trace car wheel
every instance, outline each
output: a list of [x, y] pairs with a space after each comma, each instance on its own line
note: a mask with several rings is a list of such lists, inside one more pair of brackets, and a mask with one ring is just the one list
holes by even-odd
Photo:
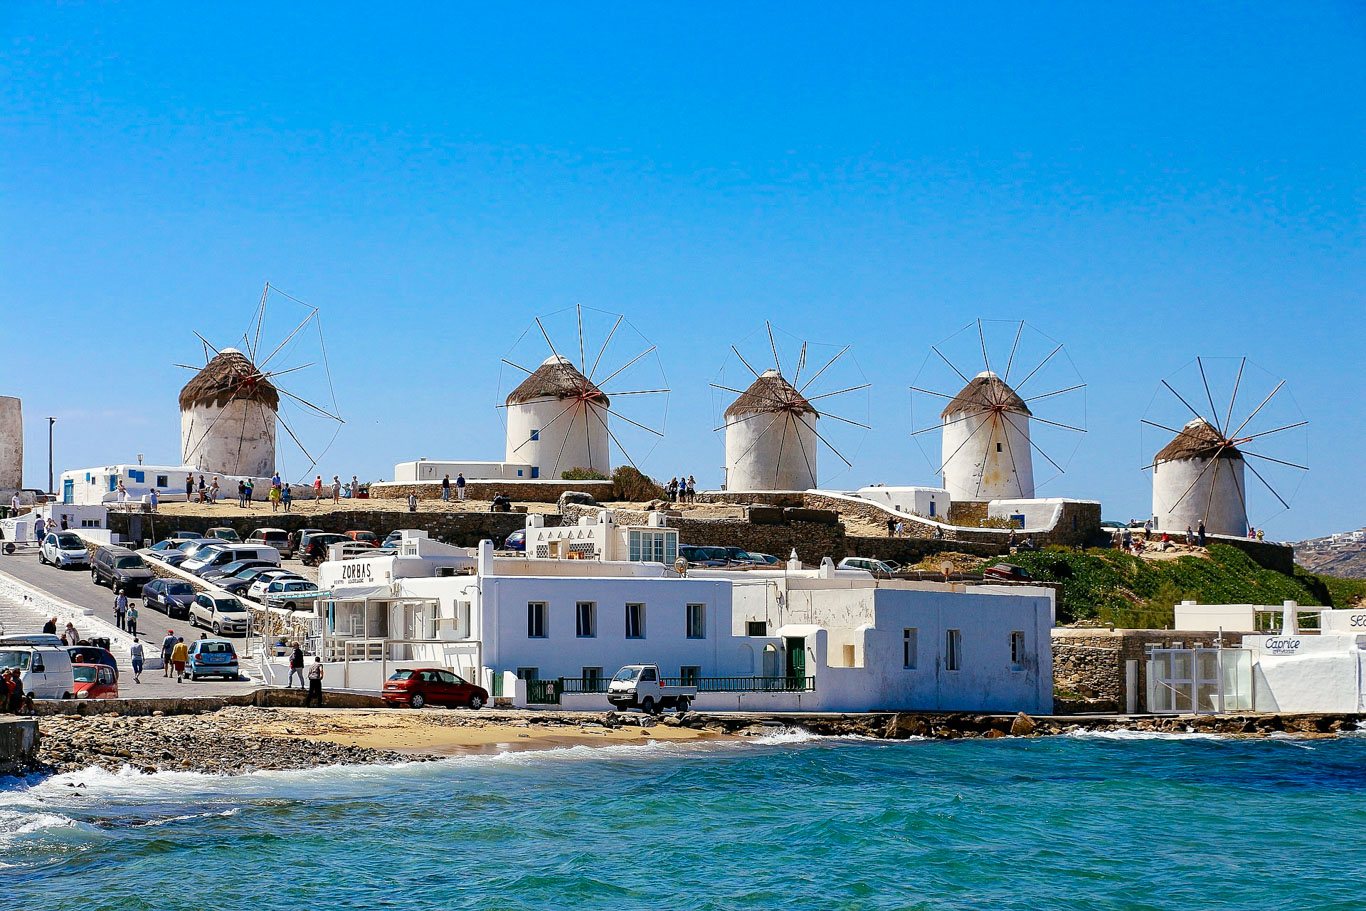
[[677, 702], [676, 709], [679, 714], [685, 713], [689, 710], [690, 702], [687, 698], [680, 698]]
[[651, 715], [655, 714], [655, 710], [656, 708], [654, 699], [651, 697], [646, 697], [640, 702], [640, 707], [643, 712]]
[[38, 555], [38, 561], [41, 566], [46, 563], [45, 557], [41, 549]]
[[472, 710], [479, 710], [484, 704], [484, 698], [480, 695], [476, 693], [471, 696], [468, 702], [468, 707]]
[[214, 622], [212, 626], [212, 631], [216, 638], [221, 635], [221, 630], [219, 622]]
[[411, 708], [418, 709], [422, 708], [425, 704], [426, 700], [422, 694], [418, 693], [411, 696], [409, 703]]
[[96, 585], [100, 585], [100, 580], [97, 572], [93, 568], [91, 574], [92, 583]]

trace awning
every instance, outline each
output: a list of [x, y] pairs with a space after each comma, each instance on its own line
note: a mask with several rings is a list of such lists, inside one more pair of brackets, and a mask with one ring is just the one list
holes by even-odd
[[275, 602], [282, 601], [296, 601], [322, 599], [331, 601], [334, 597], [332, 592], [326, 591], [315, 591], [313, 592], [303, 592], [278, 594], [271, 596], [271, 600]]

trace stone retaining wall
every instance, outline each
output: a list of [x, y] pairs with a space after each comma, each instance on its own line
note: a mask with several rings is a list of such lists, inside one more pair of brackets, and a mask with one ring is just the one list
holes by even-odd
[[[842, 515], [854, 515], [882, 527], [890, 517], [903, 522], [907, 534], [912, 537], [943, 541], [975, 542], [1004, 545], [1010, 533], [1009, 529], [979, 528], [951, 525], [941, 525], [919, 520], [915, 517], [886, 509], [872, 502], [809, 493], [804, 496], [807, 507], [837, 510]], [[1091, 502], [1069, 502], [1062, 505], [1057, 525], [1049, 531], [1030, 534], [1036, 547], [1055, 545], [1080, 547], [1090, 544], [1105, 544], [1109, 541], [1100, 531], [1100, 504]], [[985, 503], [982, 507], [980, 519], [985, 519]], [[964, 508], [978, 504], [967, 503]], [[975, 515], [975, 513], [963, 513], [959, 515]]]
[[17, 774], [32, 765], [36, 759], [40, 741], [38, 723], [35, 718], [8, 717], [0, 717], [0, 775]]
[[[306, 693], [303, 689], [281, 688], [259, 688], [248, 693], [226, 696], [204, 696], [95, 700], [35, 700], [36, 715], [85, 715], [116, 714], [134, 716], [200, 714], [214, 712], [228, 706], [287, 707], [302, 707]], [[324, 706], [328, 708], [382, 708], [388, 705], [382, 698], [357, 693], [332, 691], [324, 689]]]
[[805, 493], [796, 491], [755, 491], [749, 492], [735, 491], [704, 491], [696, 493], [695, 502], [704, 503], [724, 503], [740, 505], [761, 505], [787, 507], [799, 507], [804, 506]]
[[[468, 498], [487, 501], [498, 493], [518, 502], [557, 502], [560, 495], [568, 490], [587, 493], [600, 502], [613, 500], [614, 496], [614, 484], [609, 480], [583, 481], [549, 480], [539, 481], [468, 480], [466, 490]], [[439, 500], [441, 496], [440, 480], [416, 482], [375, 482], [369, 485], [369, 496], [376, 499], [403, 500], [412, 492], [421, 500]], [[454, 479], [452, 479], [452, 501], [456, 497]]]
[[[1124, 669], [1129, 659], [1138, 661], [1137, 692], [1137, 711], [1147, 713], [1146, 680], [1148, 646], [1170, 647], [1178, 643], [1187, 648], [1197, 643], [1211, 647], [1220, 634], [1216, 631], [1105, 629], [1055, 629], [1052, 635], [1054, 687], [1079, 694], [1086, 702], [1085, 711], [1125, 711], [1128, 694]], [[1242, 634], [1225, 631], [1223, 637], [1226, 648], [1241, 645]], [[1063, 701], [1058, 708], [1059, 712], [1065, 710]]]

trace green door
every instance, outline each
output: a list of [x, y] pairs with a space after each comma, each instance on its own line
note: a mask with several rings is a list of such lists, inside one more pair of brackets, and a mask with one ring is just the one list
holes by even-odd
[[791, 684], [804, 683], [806, 675], [805, 666], [805, 637], [785, 637], [786, 675]]

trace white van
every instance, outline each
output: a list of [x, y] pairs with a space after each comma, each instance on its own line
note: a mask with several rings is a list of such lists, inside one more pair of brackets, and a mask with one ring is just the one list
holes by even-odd
[[23, 691], [36, 698], [51, 699], [72, 698], [74, 690], [74, 679], [71, 661], [66, 649], [43, 646], [0, 646], [0, 668], [19, 668]]
[[230, 563], [245, 560], [260, 560], [279, 567], [281, 561], [280, 554], [276, 548], [263, 545], [230, 545], [221, 547], [199, 554], [181, 564], [181, 569], [199, 575], [207, 568], [224, 566]]

